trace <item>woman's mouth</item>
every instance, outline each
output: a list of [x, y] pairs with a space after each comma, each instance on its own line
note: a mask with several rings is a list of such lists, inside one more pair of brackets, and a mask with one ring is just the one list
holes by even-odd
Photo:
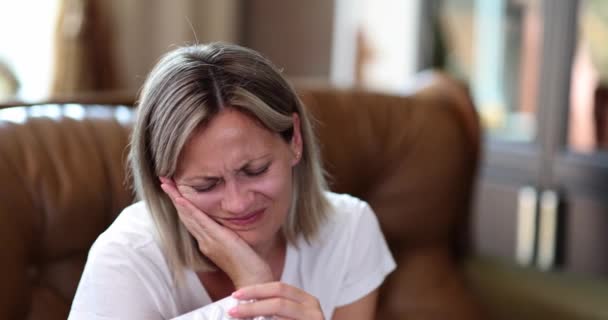
[[226, 221], [231, 224], [239, 226], [246, 226], [254, 224], [256, 222], [263, 216], [265, 209], [262, 209], [255, 211], [242, 216], [229, 218], [223, 218], [224, 221]]

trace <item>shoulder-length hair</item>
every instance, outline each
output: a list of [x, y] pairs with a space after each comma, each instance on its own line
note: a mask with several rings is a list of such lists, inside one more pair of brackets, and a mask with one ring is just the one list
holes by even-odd
[[198, 271], [213, 270], [214, 266], [199, 250], [196, 241], [181, 222], [170, 199], [160, 188], [159, 176], [172, 177], [175, 173], [180, 152], [196, 128], [205, 123], [224, 108], [235, 108], [250, 115], [269, 130], [278, 134], [288, 143], [293, 135], [292, 113], [297, 113], [300, 117], [303, 145], [302, 158], [293, 170], [293, 190], [291, 206], [281, 231], [292, 245], [300, 235], [308, 241], [312, 240], [326, 217], [328, 204], [324, 194], [327, 187], [320, 159], [319, 151], [308, 114], [297, 94], [271, 62], [255, 51], [232, 44], [220, 43], [182, 47], [166, 54], [151, 71], [140, 93], [137, 118], [133, 128], [129, 158], [130, 169], [137, 196], [144, 201], [155, 223], [165, 255], [175, 277], [179, 278], [184, 267]]

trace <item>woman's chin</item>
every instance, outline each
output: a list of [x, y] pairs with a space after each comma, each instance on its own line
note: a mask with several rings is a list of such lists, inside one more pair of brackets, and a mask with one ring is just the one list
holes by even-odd
[[270, 238], [261, 234], [259, 231], [255, 230], [249, 230], [247, 231], [240, 231], [236, 232], [238, 236], [242, 238], [248, 245], [254, 248], [258, 247], [270, 241]]

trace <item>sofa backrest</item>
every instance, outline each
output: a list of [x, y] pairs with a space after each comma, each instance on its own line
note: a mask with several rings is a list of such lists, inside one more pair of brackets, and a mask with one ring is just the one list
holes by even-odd
[[339, 90], [323, 87], [301, 91], [303, 100], [318, 122], [316, 126], [325, 166], [331, 177], [331, 190], [349, 193], [366, 200], [375, 211], [398, 265], [397, 270], [389, 276], [380, 293], [378, 319], [475, 319], [480, 316], [475, 302], [461, 276], [459, 262], [468, 247], [471, 201], [480, 145], [480, 130], [476, 114], [466, 89], [460, 83], [439, 74], [429, 74], [411, 94], [400, 96], [372, 93], [361, 90]]
[[[298, 92], [313, 115], [325, 164], [333, 191], [350, 193], [368, 201], [377, 215], [399, 267], [382, 287], [378, 317], [384, 319], [411, 317], [427, 318], [474, 319], [476, 305], [463, 282], [458, 263], [466, 238], [471, 196], [479, 149], [479, 130], [475, 113], [466, 91], [457, 82], [440, 75], [431, 75], [426, 86], [403, 96], [321, 87], [300, 88]], [[47, 104], [0, 109], [0, 262], [0, 319], [66, 319], [90, 246], [94, 240], [133, 199], [125, 172], [128, 138], [134, 115], [133, 109], [123, 106], [68, 104]]]
[[129, 109], [102, 106], [62, 105], [37, 105], [0, 110], [0, 207], [0, 284], [0, 319], [65, 319], [85, 262], [88, 249], [96, 238], [113, 220], [120, 211], [131, 202], [131, 194], [124, 185], [125, 177], [124, 164], [129, 128]]

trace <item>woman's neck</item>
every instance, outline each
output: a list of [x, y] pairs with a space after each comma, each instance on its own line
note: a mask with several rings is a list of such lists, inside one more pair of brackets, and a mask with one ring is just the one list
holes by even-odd
[[271, 269], [275, 280], [279, 280], [281, 277], [285, 261], [286, 251], [286, 241], [283, 235], [280, 233], [273, 240], [265, 244], [253, 247], [254, 251], [269, 265]]

